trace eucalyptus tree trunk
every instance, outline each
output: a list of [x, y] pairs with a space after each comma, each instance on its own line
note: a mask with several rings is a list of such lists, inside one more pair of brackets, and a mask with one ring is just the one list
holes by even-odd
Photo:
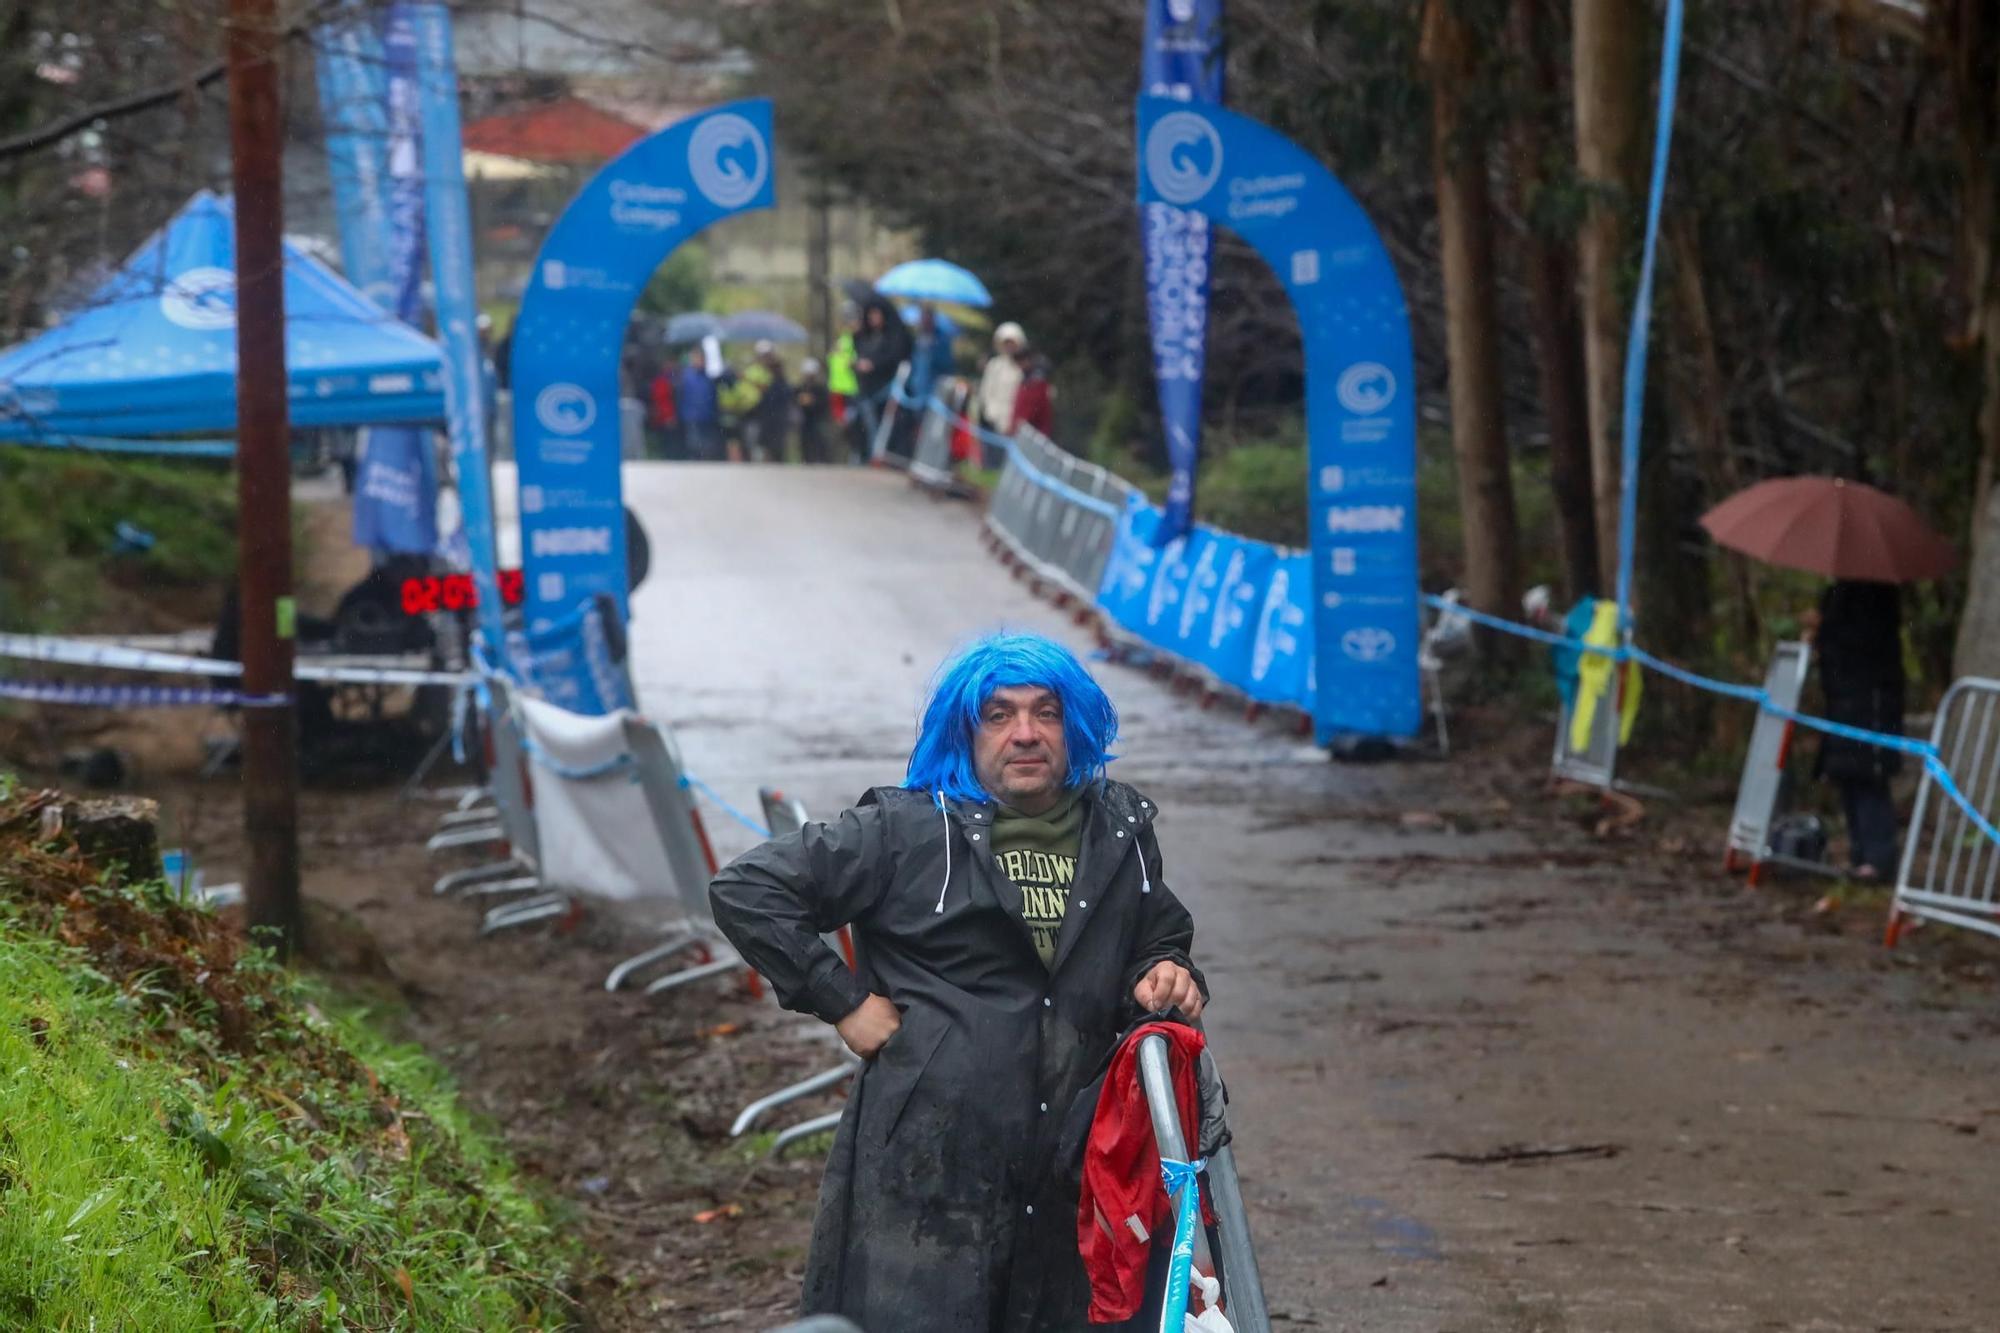
[[1561, 547], [1566, 605], [1599, 589], [1598, 545], [1593, 504], [1591, 453], [1583, 352], [1576, 297], [1577, 272], [1573, 246], [1536, 213], [1548, 184], [1553, 142], [1548, 117], [1560, 94], [1559, 73], [1551, 44], [1547, 9], [1552, 0], [1512, 0], [1508, 30], [1514, 73], [1508, 139], [1519, 213], [1524, 220], [1524, 256], [1538, 383], [1549, 440], [1549, 466]]
[[1643, 158], [1643, 109], [1648, 82], [1645, 55], [1650, 10], [1644, 0], [1572, 0], [1573, 86], [1577, 167], [1589, 201], [1579, 244], [1585, 371], [1601, 589], [1607, 592], [1615, 585], [1620, 521], [1621, 468], [1619, 428], [1627, 313], [1624, 285]]
[[2000, 472], [2000, 165], [1994, 161], [2000, 150], [2000, 20], [1988, 0], [1953, 0], [1939, 19], [1957, 122], [1961, 188], [1956, 267], [1965, 285], [1965, 325], [1955, 340], [1978, 360], [1981, 394], [1975, 429], [1981, 446], [1969, 543], [1971, 554], [1967, 600], [1960, 623], [1953, 664], [1956, 675], [2000, 676], [2000, 490], [1994, 485]]
[[1483, 129], [1467, 115], [1462, 101], [1473, 75], [1471, 35], [1448, 0], [1427, 0], [1420, 51], [1432, 94], [1433, 159], [1446, 311], [1451, 423], [1464, 541], [1467, 600], [1474, 609], [1511, 618], [1519, 613], [1519, 544], [1501, 388], [1487, 143]]

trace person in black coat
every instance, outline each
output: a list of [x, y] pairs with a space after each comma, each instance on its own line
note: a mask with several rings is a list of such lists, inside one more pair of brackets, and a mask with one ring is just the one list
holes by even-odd
[[[1905, 679], [1903, 666], [1899, 588], [1891, 584], [1846, 580], [1833, 583], [1822, 596], [1815, 644], [1828, 721], [1900, 737], [1904, 730]], [[1901, 769], [1900, 752], [1841, 736], [1823, 735], [1816, 771], [1840, 787], [1849, 832], [1851, 865], [1863, 875], [1886, 878], [1897, 872], [1898, 832], [1889, 782]]]
[[[1192, 1020], [1205, 1005], [1205, 983], [1191, 961], [1193, 922], [1164, 882], [1152, 801], [1101, 774], [1116, 727], [1115, 709], [1073, 655], [1039, 635], [996, 635], [969, 648], [946, 668], [931, 696], [904, 786], [876, 788], [836, 819], [763, 844], [719, 872], [709, 887], [716, 923], [787, 1008], [827, 1021], [864, 1063], [847, 1102], [825, 1172], [801, 1303], [806, 1314], [842, 1314], [871, 1331], [1052, 1333], [1084, 1327], [1090, 1292], [1076, 1243], [1081, 1153], [1096, 1102], [1090, 1091], [1124, 1028], [1144, 1013], [1175, 1009]], [[822, 935], [850, 925], [857, 961], [852, 971]]]

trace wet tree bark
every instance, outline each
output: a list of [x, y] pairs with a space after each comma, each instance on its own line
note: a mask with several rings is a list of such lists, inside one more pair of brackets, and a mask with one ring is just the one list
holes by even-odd
[[1573, 0], [1573, 87], [1577, 165], [1589, 202], [1579, 244], [1584, 332], [1584, 354], [1600, 582], [1605, 592], [1615, 586], [1620, 519], [1620, 403], [1627, 314], [1623, 279], [1628, 257], [1631, 212], [1641, 170], [1641, 130], [1647, 79], [1644, 56], [1649, 9], [1643, 0]]
[[1547, 120], [1560, 95], [1559, 75], [1550, 37], [1546, 0], [1514, 0], [1509, 15], [1509, 39], [1515, 58], [1513, 107], [1509, 127], [1509, 146], [1518, 197], [1517, 209], [1524, 221], [1524, 257], [1539, 390], [1549, 439], [1549, 464], [1562, 552], [1565, 605], [1599, 590], [1598, 547], [1593, 500], [1591, 455], [1583, 353], [1576, 298], [1577, 271], [1574, 250], [1547, 219], [1538, 218], [1540, 199], [1548, 186], [1552, 141]]
[[[1483, 129], [1465, 114], [1461, 99], [1472, 76], [1471, 37], [1449, 0], [1430, 0], [1425, 9], [1420, 53], [1429, 79], [1432, 98], [1433, 158], [1445, 298], [1452, 435], [1464, 538], [1464, 564], [1469, 605], [1488, 614], [1512, 618], [1519, 614], [1519, 544], [1501, 389], [1487, 142]], [[1482, 638], [1483, 651], [1497, 651], [1500, 645]]]
[[1957, 123], [1961, 184], [1956, 266], [1964, 281], [1966, 315], [1964, 328], [1955, 339], [1979, 364], [1981, 395], [1975, 426], [1981, 447], [1975, 485], [1976, 504], [1969, 536], [1972, 559], [1966, 605], [1960, 622], [1953, 667], [1957, 676], [2000, 674], [2000, 494], [1994, 486], [2000, 468], [2000, 261], [2000, 165], [1993, 160], [2000, 151], [2000, 20], [1989, 0], [1954, 0], [1940, 21]]
[[[1728, 436], [1727, 391], [1707, 296], [1698, 225], [1684, 214], [1669, 224], [1666, 237], [1673, 281], [1672, 313], [1685, 351], [1674, 376], [1673, 415], [1688, 434], [1706, 495], [1698, 499], [1706, 508], [1741, 490], [1741, 477]], [[1745, 556], [1724, 552], [1721, 558], [1741, 618], [1737, 627], [1747, 645], [1760, 641], [1760, 626], [1749, 561]]]

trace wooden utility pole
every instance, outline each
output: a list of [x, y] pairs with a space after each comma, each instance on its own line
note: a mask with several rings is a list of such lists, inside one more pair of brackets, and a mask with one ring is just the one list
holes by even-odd
[[[243, 690], [251, 696], [291, 696], [294, 687], [292, 646], [295, 616], [291, 592], [290, 482], [282, 252], [282, 132], [275, 0], [230, 0], [226, 56], [231, 137], [237, 291], [238, 415], [237, 445], [240, 635]], [[288, 956], [301, 941], [298, 850], [296, 708], [289, 702], [282, 706], [253, 706], [243, 709], [242, 772], [250, 860], [245, 883], [248, 924]]]

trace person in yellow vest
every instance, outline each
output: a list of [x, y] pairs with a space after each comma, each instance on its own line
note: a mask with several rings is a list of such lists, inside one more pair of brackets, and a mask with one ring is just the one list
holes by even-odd
[[849, 427], [850, 414], [858, 418], [851, 405], [860, 392], [859, 380], [855, 364], [856, 354], [854, 332], [859, 320], [859, 310], [851, 302], [843, 307], [843, 327], [827, 359], [826, 371], [831, 421], [849, 441], [850, 452], [855, 462], [864, 461], [865, 451], [854, 443], [854, 433]]

